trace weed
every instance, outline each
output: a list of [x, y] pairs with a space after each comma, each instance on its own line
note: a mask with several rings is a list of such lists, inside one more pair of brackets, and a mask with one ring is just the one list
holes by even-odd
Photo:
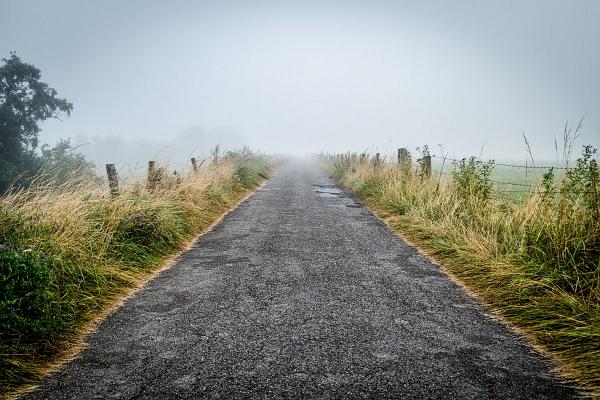
[[474, 199], [482, 200], [484, 204], [489, 199], [492, 189], [491, 175], [493, 168], [493, 161], [486, 163], [478, 161], [474, 157], [470, 157], [468, 160], [464, 159], [454, 163], [455, 168], [452, 172], [453, 185], [460, 199], [467, 203]]

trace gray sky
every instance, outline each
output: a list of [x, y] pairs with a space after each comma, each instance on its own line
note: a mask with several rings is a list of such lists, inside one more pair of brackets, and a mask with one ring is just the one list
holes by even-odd
[[[53, 142], [62, 136], [112, 146], [139, 148], [153, 143], [172, 144], [185, 139], [187, 143], [171, 146], [180, 153], [220, 142], [229, 148], [238, 143], [269, 152], [298, 152], [372, 150], [442, 144], [454, 156], [477, 154], [485, 143], [483, 157], [525, 159], [522, 131], [528, 133], [536, 158], [554, 158], [554, 136], [560, 136], [566, 119], [574, 123], [586, 113], [582, 143], [597, 144], [600, 126], [600, 1], [507, 1], [322, 1], [274, 2], [124, 1], [46, 1], [0, 0], [0, 55], [7, 57], [10, 50], [42, 69], [44, 79], [75, 104], [71, 118], [45, 123], [41, 141]], [[98, 162], [109, 161], [105, 152], [94, 155]]]

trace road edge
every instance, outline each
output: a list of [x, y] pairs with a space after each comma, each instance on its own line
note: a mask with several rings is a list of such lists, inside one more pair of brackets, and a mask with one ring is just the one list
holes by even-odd
[[269, 178], [265, 179], [242, 198], [232, 207], [226, 210], [212, 223], [196, 236], [187, 242], [181, 250], [165, 258], [159, 267], [137, 281], [121, 295], [106, 305], [98, 315], [81, 326], [73, 336], [64, 342], [67, 348], [51, 359], [48, 364], [41, 368], [38, 382], [24, 385], [6, 393], [0, 395], [1, 400], [17, 400], [23, 395], [36, 390], [44, 380], [78, 357], [80, 353], [88, 347], [86, 339], [97, 330], [104, 320], [117, 310], [128, 300], [144, 289], [151, 281], [157, 278], [160, 274], [176, 265], [179, 257], [184, 253], [190, 250], [202, 237], [210, 232], [223, 221], [225, 217], [245, 202], [267, 183], [279, 172], [279, 168], [275, 168]]

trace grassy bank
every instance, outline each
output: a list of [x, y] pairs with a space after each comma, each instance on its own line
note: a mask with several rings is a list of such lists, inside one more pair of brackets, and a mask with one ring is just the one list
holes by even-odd
[[149, 188], [146, 181], [123, 187], [119, 196], [111, 196], [107, 188], [92, 180], [71, 179], [61, 185], [40, 178], [27, 189], [10, 192], [0, 199], [0, 394], [39, 378], [40, 371], [75, 338], [83, 325], [98, 315], [114, 301], [149, 276], [163, 264], [167, 257], [179, 251], [255, 188], [270, 172], [271, 166], [266, 158], [254, 155], [229, 153], [226, 157], [193, 173], [174, 176], [161, 169], [162, 178]]
[[592, 149], [586, 148], [576, 167], [559, 178], [550, 171], [525, 198], [517, 201], [495, 195], [491, 175], [494, 166], [471, 159], [454, 164], [450, 180], [441, 180], [435, 175], [427, 176], [421, 165], [408, 162], [402, 164], [382, 165], [364, 155], [352, 154], [322, 157], [324, 168], [342, 184], [354, 192], [380, 217], [399, 233], [422, 248], [507, 320], [520, 329], [534, 342], [558, 358], [563, 373], [573, 377], [591, 393], [600, 397], [600, 181], [597, 162], [592, 157]]

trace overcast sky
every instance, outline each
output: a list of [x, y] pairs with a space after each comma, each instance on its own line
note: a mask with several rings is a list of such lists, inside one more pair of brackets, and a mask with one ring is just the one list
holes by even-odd
[[489, 158], [525, 158], [522, 131], [529, 136], [536, 158], [554, 158], [554, 136], [560, 136], [566, 119], [574, 123], [586, 113], [583, 142], [597, 145], [600, 128], [600, 1], [503, 0], [493, 1], [277, 1], [211, 2], [189, 1], [46, 1], [0, 0], [0, 55], [6, 58], [11, 50], [42, 70], [44, 79], [75, 104], [71, 118], [43, 124], [42, 142], [53, 142], [62, 137], [101, 142], [101, 137], [116, 137], [125, 143], [186, 141], [180, 151], [220, 141], [229, 147], [239, 142], [269, 152], [305, 152], [383, 149], [442, 144], [454, 156], [484, 153]]

